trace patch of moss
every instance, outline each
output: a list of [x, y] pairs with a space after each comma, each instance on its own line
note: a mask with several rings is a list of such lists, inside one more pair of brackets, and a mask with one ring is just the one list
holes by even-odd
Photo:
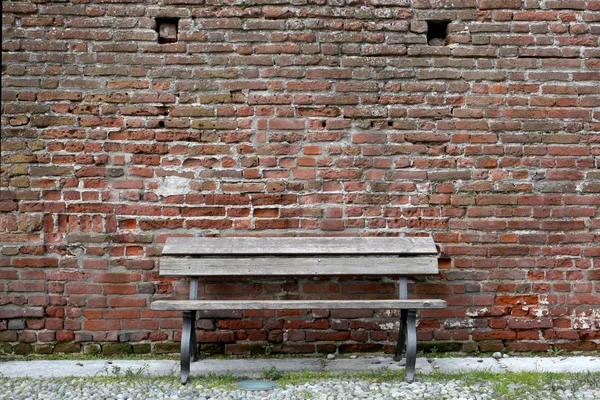
[[0, 343], [0, 355], [7, 356], [5, 355], [9, 355], [13, 353], [13, 347], [11, 344], [7, 343]]
[[30, 344], [26, 343], [19, 343], [13, 347], [14, 353], [18, 355], [28, 355], [32, 353], [33, 352], [33, 348]]
[[54, 348], [54, 353], [79, 353], [81, 350], [81, 345], [80, 343], [68, 342], [61, 342], [63, 343], [58, 343]]
[[423, 342], [418, 344], [417, 350], [426, 353], [437, 353], [460, 352], [462, 345], [461, 343], [443, 342]]
[[155, 353], [159, 354], [172, 353], [179, 353], [180, 351], [180, 345], [176, 343], [160, 343], [155, 345]]
[[109, 343], [102, 345], [102, 355], [113, 355], [128, 354], [132, 353], [132, 346], [127, 343]]
[[89, 344], [84, 346], [84, 354], [93, 356], [98, 355], [101, 353], [101, 346], [98, 344]]
[[41, 344], [39, 345], [35, 345], [34, 348], [34, 352], [37, 354], [52, 354], [54, 349], [54, 346], [50, 344]]
[[151, 345], [149, 344], [133, 344], [132, 347], [133, 353], [136, 354], [150, 354], [151, 352]]

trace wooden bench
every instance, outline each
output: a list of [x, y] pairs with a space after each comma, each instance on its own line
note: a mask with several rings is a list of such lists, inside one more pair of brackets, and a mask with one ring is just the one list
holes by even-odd
[[[424, 308], [444, 308], [447, 304], [444, 300], [430, 299], [408, 299], [407, 277], [418, 275], [433, 275], [438, 273], [437, 251], [432, 239], [423, 237], [389, 238], [364, 238], [360, 237], [342, 238], [305, 237], [283, 238], [169, 238], [163, 250], [160, 265], [160, 276], [191, 277], [189, 300], [156, 300], [151, 305], [152, 310], [183, 310], [183, 320], [181, 346], [181, 382], [185, 384], [188, 379], [191, 359], [196, 360], [197, 348], [195, 329], [196, 310], [293, 309], [365, 309], [400, 310], [400, 330], [394, 359], [399, 362], [406, 342], [406, 380], [412, 382], [414, 378], [417, 342], [416, 333], [416, 310]], [[225, 277], [272, 276], [343, 276], [383, 276], [399, 278], [399, 299], [317, 300], [198, 300], [198, 277], [221, 276]]]

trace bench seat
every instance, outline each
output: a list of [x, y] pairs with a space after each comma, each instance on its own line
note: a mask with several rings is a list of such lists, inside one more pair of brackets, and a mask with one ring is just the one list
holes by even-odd
[[278, 310], [301, 309], [411, 309], [436, 308], [446, 308], [446, 302], [442, 300], [248, 300], [221, 300], [217, 301], [207, 300], [186, 300], [164, 301], [159, 301], [152, 302], [151, 309], [156, 310], [204, 310], [209, 311], [250, 309], [254, 310], [259, 309]]

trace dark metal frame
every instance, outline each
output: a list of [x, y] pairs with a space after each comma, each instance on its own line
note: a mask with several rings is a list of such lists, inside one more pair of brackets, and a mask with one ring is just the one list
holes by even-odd
[[[402, 360], [402, 353], [406, 344], [406, 364], [405, 362], [406, 378], [405, 378], [407, 382], [413, 382], [414, 378], [416, 362], [417, 339], [416, 332], [416, 309], [400, 309], [399, 329], [399, 333], [394, 360], [398, 362]], [[399, 299], [403, 300], [408, 298], [408, 283], [407, 278], [401, 278], [399, 281]]]
[[[416, 309], [400, 309], [399, 328], [399, 335], [395, 353], [394, 360], [398, 362], [402, 360], [402, 355], [406, 345], [406, 361], [405, 366], [407, 382], [413, 382], [415, 373], [417, 344], [416, 327]], [[197, 360], [196, 319], [196, 311], [183, 311], [183, 319], [181, 345], [181, 383], [186, 384], [189, 378], [190, 370], [190, 363]], [[407, 299], [408, 295], [408, 282], [406, 277], [399, 280], [399, 299]], [[189, 300], [197, 300], [198, 288], [198, 278], [191, 278]]]
[[[190, 372], [190, 362], [195, 362], [197, 359], [196, 320], [196, 311], [184, 311], [183, 314], [182, 335], [181, 342], [181, 383], [186, 384], [188, 380]], [[190, 283], [190, 287], [189, 300], [197, 300], [198, 290], [198, 278], [191, 278]]]

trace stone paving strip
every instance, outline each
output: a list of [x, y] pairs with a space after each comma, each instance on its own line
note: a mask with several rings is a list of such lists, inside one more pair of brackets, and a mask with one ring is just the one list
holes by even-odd
[[[483, 382], [475, 383], [458, 379], [432, 380], [424, 377], [437, 371], [444, 374], [479, 371], [495, 372], [514, 371], [579, 373], [584, 372], [600, 372], [600, 354], [598, 357], [488, 358], [418, 358], [417, 373], [422, 378], [411, 384], [401, 381], [381, 381], [349, 380], [343, 376], [277, 387], [269, 391], [250, 391], [207, 384], [207, 380], [195, 379], [183, 387], [178, 381], [179, 361], [163, 360], [96, 360], [18, 361], [0, 362], [0, 400], [42, 399], [46, 400], [89, 399], [115, 400], [154, 399], [221, 399], [226, 400], [249, 399], [279, 399], [284, 400], [307, 399], [329, 400], [346, 399], [449, 399], [454, 400], [499, 399], [491, 386]], [[207, 374], [241, 376], [259, 378], [267, 371], [273, 369], [281, 373], [304, 371], [341, 373], [374, 372], [380, 370], [397, 371], [403, 368], [389, 358], [371, 357], [360, 357], [355, 359], [267, 359], [203, 360], [193, 363], [192, 376]], [[600, 399], [600, 382], [591, 386], [571, 384], [567, 381], [556, 384], [548, 384], [531, 393], [517, 385], [509, 386], [503, 399], [576, 399], [589, 400]]]

